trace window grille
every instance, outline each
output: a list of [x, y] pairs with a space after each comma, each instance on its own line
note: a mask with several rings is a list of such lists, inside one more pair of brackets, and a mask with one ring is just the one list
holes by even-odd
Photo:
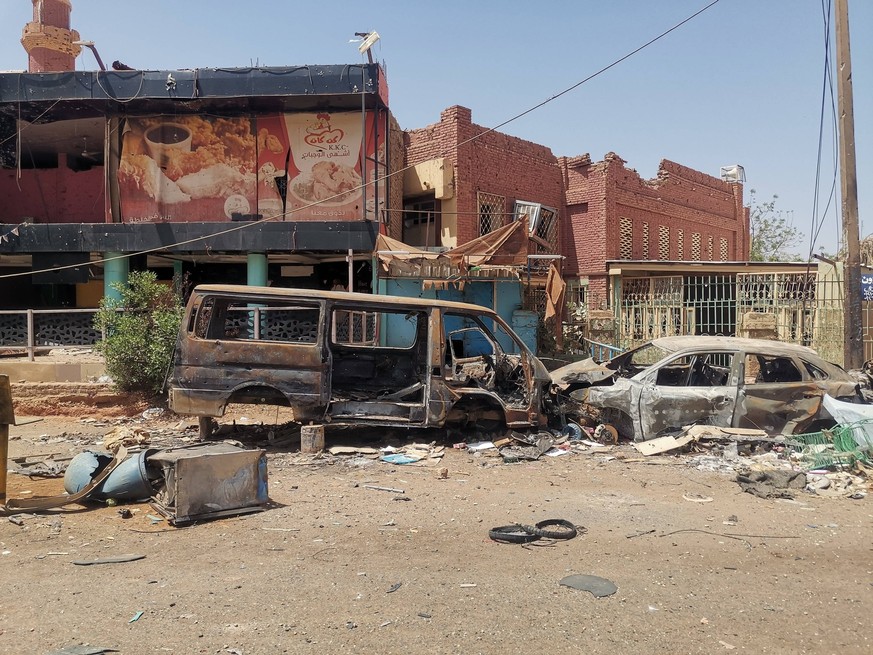
[[698, 233], [692, 233], [691, 246], [691, 260], [695, 261], [699, 261], [701, 258], [701, 235]]
[[643, 222], [642, 227], [642, 255], [641, 259], [646, 260], [650, 259], [649, 254], [649, 226], [648, 222]]
[[661, 225], [659, 228], [659, 252], [658, 256], [660, 260], [670, 260], [670, 252], [669, 243], [670, 231], [668, 226]]
[[708, 258], [711, 262], [714, 258], [714, 240], [712, 235], [708, 235], [708, 241], [707, 250]]
[[619, 258], [627, 260], [633, 259], [633, 221], [629, 218], [622, 217], [620, 220], [620, 243]]
[[520, 220], [525, 214], [528, 218], [529, 229], [531, 237], [536, 237], [535, 241], [537, 245], [537, 254], [552, 254], [557, 252], [558, 242], [558, 228], [557, 213], [555, 209], [546, 207], [541, 204], [527, 201], [516, 201], [514, 209], [514, 220]]
[[684, 229], [678, 229], [677, 232], [676, 243], [677, 241], [677, 256], [679, 260], [684, 260], [685, 256], [684, 249]]
[[[541, 207], [539, 219], [535, 227], [534, 231], [537, 236], [549, 245], [549, 249], [552, 253], [557, 252], [558, 242], [557, 216], [556, 211], [545, 207]], [[546, 254], [546, 249], [540, 244], [538, 244], [538, 254]]]
[[728, 245], [728, 240], [725, 238], [720, 238], [720, 257], [721, 261], [727, 261], [729, 256]]
[[505, 202], [505, 197], [493, 194], [478, 192], [477, 194], [479, 221], [479, 235], [482, 236], [502, 227], [504, 224]]

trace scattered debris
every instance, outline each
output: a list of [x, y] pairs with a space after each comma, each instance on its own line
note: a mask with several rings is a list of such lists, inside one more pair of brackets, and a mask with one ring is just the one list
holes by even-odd
[[402, 489], [395, 488], [379, 486], [375, 485], [366, 485], [366, 484], [362, 486], [367, 489], [382, 491], [399, 494], [403, 494], [406, 492]]
[[738, 473], [736, 479], [743, 491], [764, 499], [775, 498], [794, 498], [792, 490], [802, 490], [807, 484], [807, 475], [801, 472], [781, 470], [773, 470], [771, 471], [749, 471], [742, 473]]
[[706, 503], [713, 502], [713, 498], [705, 495], [694, 493], [690, 493], [686, 494], [683, 494], [683, 499], [690, 502], [702, 503]]
[[82, 566], [123, 563], [137, 561], [145, 558], [145, 555], [135, 554], [130, 554], [111, 557], [101, 558], [94, 560], [76, 560], [72, 562], [72, 564]]
[[134, 615], [128, 622], [129, 623], [133, 623], [137, 621], [143, 616], [144, 612], [142, 611], [137, 611]]
[[86, 485], [73, 494], [50, 497], [23, 499], [7, 499], [6, 505], [7, 509], [17, 510], [22, 509], [31, 511], [58, 508], [77, 502], [86, 498], [123, 462], [127, 455], [125, 447], [121, 446], [112, 461]]
[[575, 574], [567, 576], [560, 580], [559, 584], [565, 586], [582, 591], [587, 591], [598, 598], [606, 597], [615, 594], [618, 588], [614, 583], [607, 579], [598, 576], [590, 575]]
[[150, 433], [138, 427], [121, 425], [116, 427], [104, 436], [103, 441], [103, 447], [107, 450], [113, 453], [117, 450], [120, 445], [131, 448], [148, 444], [151, 439]]
[[694, 437], [686, 431], [682, 435], [676, 436], [666, 436], [644, 441], [634, 442], [634, 447], [642, 454], [648, 456], [667, 452], [681, 448], [694, 440]]
[[561, 519], [547, 519], [539, 522], [534, 526], [520, 524], [516, 523], [511, 525], [501, 526], [489, 530], [489, 537], [493, 540], [500, 543], [529, 543], [543, 538], [553, 540], [568, 540], [576, 537], [580, 530], [584, 534], [587, 530], [583, 527], [578, 527], [568, 521]]
[[398, 582], [391, 585], [391, 587], [385, 592], [388, 594], [396, 592], [402, 585], [402, 582]]
[[84, 645], [73, 645], [64, 647], [58, 650], [52, 651], [46, 655], [102, 655], [106, 653], [111, 653], [120, 652], [119, 650], [108, 647]]
[[223, 442], [198, 444], [156, 452], [148, 457], [149, 466], [159, 470], [160, 475], [154, 483], [154, 508], [175, 526], [197, 520], [218, 518], [263, 510], [268, 500], [267, 460], [265, 450], [247, 450]]

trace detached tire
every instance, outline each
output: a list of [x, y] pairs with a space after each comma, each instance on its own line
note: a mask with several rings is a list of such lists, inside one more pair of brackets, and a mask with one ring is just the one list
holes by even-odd
[[573, 538], [578, 535], [578, 530], [576, 526], [570, 522], [562, 519], [550, 519], [538, 522], [535, 526], [529, 526], [519, 525], [518, 527], [523, 530], [538, 537], [555, 540], [568, 540]]
[[[492, 540], [503, 543], [526, 544], [540, 539], [561, 540], [569, 540], [579, 535], [579, 528], [570, 522], [562, 519], [549, 519], [539, 522], [534, 526], [518, 524], [497, 527], [489, 530], [489, 536]], [[582, 527], [582, 532], [586, 531]]]
[[577, 536], [578, 530], [576, 526], [568, 521], [560, 519], [548, 519], [540, 522], [536, 524], [538, 536], [545, 538], [560, 540], [568, 540]]

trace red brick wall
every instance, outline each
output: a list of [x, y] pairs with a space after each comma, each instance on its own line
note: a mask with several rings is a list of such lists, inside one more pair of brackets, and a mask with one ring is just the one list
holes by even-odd
[[[441, 157], [448, 157], [455, 166], [458, 213], [458, 244], [478, 237], [477, 190], [506, 197], [506, 211], [511, 211], [513, 200], [529, 200], [557, 208], [561, 222], [560, 238], [565, 277], [589, 277], [589, 306], [598, 308], [606, 302], [606, 260], [620, 259], [620, 218], [630, 218], [634, 226], [633, 259], [659, 259], [660, 226], [669, 228], [669, 259], [690, 259], [693, 232], [700, 234], [701, 260], [709, 260], [708, 237], [713, 237], [712, 259], [721, 260], [720, 239], [727, 240], [727, 260], [745, 260], [748, 256], [748, 212], [743, 206], [743, 187], [664, 159], [654, 180], [643, 179], [615, 153], [608, 153], [602, 162], [592, 163], [589, 155], [556, 158], [548, 148], [475, 125], [469, 109], [456, 106], [443, 110], [439, 123], [405, 133], [406, 166]], [[644, 251], [641, 237], [643, 223], [648, 223], [648, 251]], [[677, 251], [678, 229], [683, 230], [684, 253]], [[481, 138], [466, 142], [480, 133]]]
[[445, 157], [451, 160], [454, 166], [458, 216], [458, 244], [464, 243], [478, 236], [478, 191], [503, 196], [507, 199], [504, 211], [511, 213], [515, 199], [536, 202], [557, 209], [559, 221], [563, 222], [564, 195], [562, 177], [555, 157], [549, 148], [498, 132], [489, 132], [487, 128], [472, 123], [472, 112], [465, 107], [454, 106], [442, 111], [440, 123], [407, 132], [406, 165], [414, 165], [434, 158]]
[[[720, 239], [726, 239], [728, 243], [727, 260], [745, 259], [747, 252], [746, 239], [747, 225], [742, 200], [742, 185], [726, 183], [719, 179], [667, 160], [661, 162], [657, 177], [652, 180], [644, 180], [634, 171], [626, 168], [618, 157], [609, 160], [611, 174], [609, 193], [616, 203], [615, 214], [607, 219], [616, 225], [621, 217], [632, 218], [634, 225], [634, 259], [659, 259], [659, 226], [666, 226], [670, 231], [670, 259], [690, 259], [690, 235], [695, 232], [701, 235], [701, 260], [709, 260], [708, 239], [713, 238], [713, 260], [721, 260]], [[640, 237], [644, 221], [649, 225], [649, 251], [644, 253]], [[676, 232], [679, 228], [684, 231], [684, 257], [677, 251]], [[608, 259], [620, 259], [619, 240], [612, 240]]]

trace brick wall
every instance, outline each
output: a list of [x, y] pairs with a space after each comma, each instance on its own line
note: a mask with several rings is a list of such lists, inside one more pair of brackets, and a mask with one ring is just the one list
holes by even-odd
[[[506, 197], [505, 212], [511, 212], [515, 200], [535, 201], [558, 209], [560, 224], [560, 251], [565, 257], [563, 269], [565, 277], [588, 277], [590, 306], [597, 308], [607, 303], [606, 260], [620, 259], [621, 218], [629, 219], [633, 228], [632, 259], [690, 259], [693, 234], [699, 234], [701, 260], [721, 260], [723, 255], [729, 260], [745, 260], [748, 256], [748, 213], [743, 204], [743, 187], [668, 160], [662, 160], [656, 178], [644, 179], [615, 153], [608, 153], [601, 162], [592, 162], [589, 155], [556, 158], [548, 148], [473, 124], [471, 110], [457, 105], [442, 111], [439, 123], [405, 133], [405, 165], [413, 165], [439, 157], [449, 158], [455, 166], [459, 245], [478, 236], [477, 191]], [[648, 230], [648, 248], [644, 248], [643, 231]], [[679, 249], [680, 229], [683, 248]]]
[[549, 148], [498, 132], [489, 132], [487, 128], [472, 123], [472, 112], [466, 107], [454, 106], [442, 111], [439, 123], [419, 129], [406, 131], [406, 165], [414, 165], [434, 158], [443, 157], [450, 159], [454, 165], [458, 218], [458, 244], [463, 243], [479, 236], [477, 192], [481, 192], [503, 196], [505, 200], [504, 212], [511, 212], [515, 200], [537, 202], [557, 210], [559, 222], [563, 219], [564, 195], [561, 174], [555, 157]]

